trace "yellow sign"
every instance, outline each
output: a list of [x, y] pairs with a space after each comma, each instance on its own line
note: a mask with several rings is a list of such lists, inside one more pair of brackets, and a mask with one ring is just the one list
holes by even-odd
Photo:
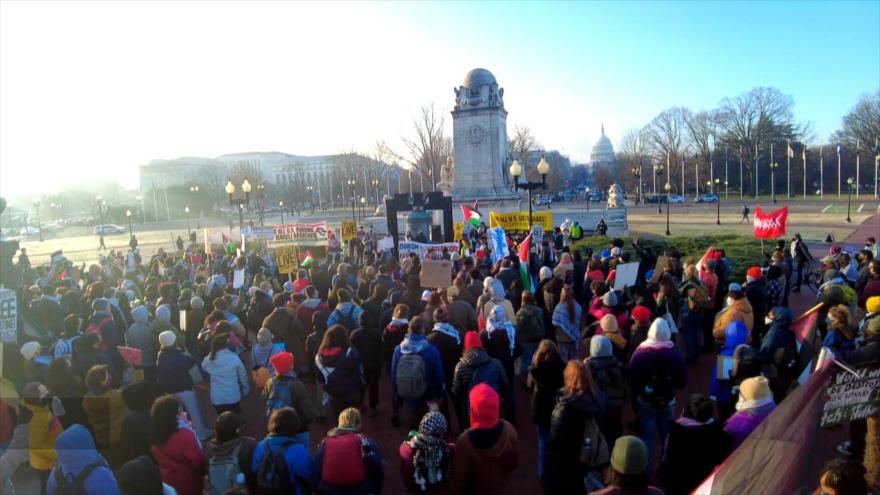
[[355, 221], [343, 220], [341, 223], [341, 237], [343, 241], [348, 241], [354, 239], [357, 235], [357, 226]]
[[[498, 213], [491, 211], [489, 213], [490, 220], [489, 224], [490, 228], [501, 227], [507, 232], [521, 232], [525, 233], [530, 231], [528, 212], [520, 212]], [[553, 218], [551, 212], [535, 212], [533, 215], [533, 221], [534, 225], [541, 225], [545, 232], [552, 232], [553, 228]]]
[[297, 257], [297, 247], [294, 245], [286, 245], [284, 246], [276, 246], [275, 248], [276, 261], [279, 273], [284, 274], [294, 273], [298, 266]]
[[454, 226], [454, 241], [460, 241], [463, 235], [463, 224], [461, 223], [455, 223]]

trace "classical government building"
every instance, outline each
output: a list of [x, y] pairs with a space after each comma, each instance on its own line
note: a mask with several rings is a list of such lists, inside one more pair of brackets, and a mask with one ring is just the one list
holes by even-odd
[[600, 137], [593, 145], [590, 157], [590, 166], [595, 167], [601, 165], [609, 165], [615, 162], [615, 155], [612, 143], [608, 137], [604, 134], [604, 124], [602, 124]]

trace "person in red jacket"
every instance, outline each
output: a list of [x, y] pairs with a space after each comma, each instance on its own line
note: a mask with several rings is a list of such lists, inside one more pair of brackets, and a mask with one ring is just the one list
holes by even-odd
[[199, 442], [177, 398], [172, 395], [165, 395], [156, 400], [151, 409], [152, 425], [153, 429], [150, 448], [151, 454], [159, 465], [163, 482], [173, 487], [179, 495], [201, 495], [206, 471], [206, 459]]

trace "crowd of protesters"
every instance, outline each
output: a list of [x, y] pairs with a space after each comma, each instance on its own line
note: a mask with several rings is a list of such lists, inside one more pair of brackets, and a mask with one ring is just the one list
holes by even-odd
[[[379, 494], [383, 489], [384, 464], [397, 463], [407, 493], [517, 493], [507, 480], [520, 467], [519, 436], [530, 427], [538, 436], [537, 466], [529, 466], [548, 494], [688, 494], [749, 436], [797, 384], [797, 347], [788, 295], [799, 290], [811, 255], [797, 235], [790, 244], [780, 241], [763, 266], [748, 267], [744, 281], [733, 277], [733, 262], [719, 246], [711, 260], [698, 264], [701, 253], [654, 252], [650, 246], [610, 238], [601, 253], [579, 248], [562, 227], [532, 247], [523, 278], [518, 256], [496, 257], [481, 230], [463, 240], [460, 253], [435, 252], [453, 263], [452, 285], [437, 291], [421, 286], [421, 261], [413, 252], [396, 259], [367, 243], [347, 258], [338, 247], [291, 274], [282, 274], [266, 251], [241, 252], [232, 244], [208, 251], [192, 245], [142, 259], [140, 251], [112, 252], [88, 266], [76, 267], [60, 257], [45, 265], [26, 268], [19, 294], [25, 327], [20, 342], [21, 372], [4, 373], [0, 420], [0, 477], [10, 491], [23, 470], [33, 470], [43, 493], [127, 494], [276, 493]], [[873, 240], [856, 254], [834, 248], [821, 261], [819, 332], [825, 346], [856, 368], [880, 363], [880, 265]], [[878, 487], [878, 425], [876, 417], [851, 424], [845, 459], [831, 464], [814, 480], [828, 493], [856, 493], [845, 487]], [[700, 359], [714, 363], [718, 355], [732, 358], [732, 369], [721, 377], [713, 363], [710, 388], [676, 403]], [[373, 439], [363, 428], [362, 415], [383, 413], [401, 436]], [[639, 262], [635, 284], [615, 291], [616, 266], [633, 261]], [[241, 433], [246, 419], [263, 418], [265, 438], [253, 439]], [[381, 459], [378, 442], [400, 442], [398, 459]], [[336, 425], [313, 447], [311, 428], [326, 421]], [[530, 417], [516, 417], [516, 401], [524, 395], [531, 399]], [[249, 410], [244, 398], [258, 394], [259, 411]], [[391, 400], [379, 394], [381, 381], [390, 381]]]

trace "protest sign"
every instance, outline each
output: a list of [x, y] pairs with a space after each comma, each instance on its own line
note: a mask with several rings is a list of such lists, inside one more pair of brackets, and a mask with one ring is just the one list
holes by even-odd
[[244, 284], [244, 278], [245, 272], [244, 268], [239, 270], [234, 270], [233, 279], [233, 289], [237, 289], [241, 288]]
[[184, 309], [180, 309], [179, 312], [179, 317], [180, 329], [183, 333], [187, 331], [187, 326], [186, 321], [188, 314], [188, 310]]
[[660, 255], [654, 269], [653, 275], [647, 283], [653, 283], [658, 281], [662, 275], [667, 269], [669, 265], [669, 260], [668, 256]]
[[[498, 213], [491, 210], [489, 213], [490, 227], [500, 227], [509, 232], [519, 232], [526, 233], [530, 231], [528, 212], [518, 212]], [[553, 231], [553, 218], [551, 212], [535, 212], [532, 216], [534, 225], [541, 225], [544, 231]]]
[[857, 377], [849, 371], [841, 369], [833, 376], [826, 391], [828, 398], [823, 404], [820, 427], [828, 427], [873, 416], [880, 412], [880, 366], [877, 365], [855, 370], [861, 375]]
[[242, 229], [242, 234], [243, 242], [245, 239], [256, 240], [274, 240], [275, 236], [274, 229], [272, 226], [256, 227], [247, 226]]
[[639, 262], [631, 262], [633, 263], [618, 264], [615, 269], [615, 275], [614, 290], [621, 290], [627, 287], [633, 287], [635, 284], [638, 272]]
[[377, 244], [377, 248], [379, 252], [384, 252], [392, 250], [394, 245], [394, 241], [392, 237], [387, 236], [378, 240]]
[[531, 233], [532, 233], [532, 240], [531, 242], [533, 246], [540, 246], [543, 240], [544, 230], [542, 225], [533, 225]]
[[133, 366], [140, 366], [142, 363], [142, 353], [141, 349], [121, 346], [117, 346], [118, 352], [125, 362]]
[[462, 239], [463, 235], [464, 224], [462, 223], [455, 223], [453, 226], [454, 232], [453, 234], [454, 240], [458, 241]]
[[273, 226], [274, 232], [274, 237], [276, 241], [292, 241], [296, 244], [301, 245], [326, 245], [328, 241], [328, 231], [326, 222], [320, 222], [318, 223], [296, 223]]
[[488, 230], [489, 243], [492, 250], [492, 259], [493, 263], [502, 258], [509, 256], [510, 252], [507, 243], [507, 238], [505, 230], [499, 226]]
[[357, 234], [357, 226], [355, 221], [347, 220], [343, 220], [341, 223], [341, 239], [344, 241], [348, 241], [356, 238]]
[[277, 246], [274, 248], [276, 261], [279, 273], [284, 274], [292, 273], [298, 268], [298, 263], [296, 255], [297, 249], [295, 245], [286, 245], [282, 246]]
[[17, 343], [17, 312], [16, 295], [15, 291], [6, 289], [0, 289], [0, 342], [7, 343]]
[[442, 249], [445, 247], [448, 253], [459, 252], [459, 247], [458, 243], [452, 242], [448, 243], [432, 244], [422, 243], [411, 241], [403, 241], [398, 244], [399, 258], [401, 261], [409, 257], [409, 253], [415, 253], [421, 260], [439, 258]]
[[720, 355], [717, 356], [716, 369], [716, 375], [719, 380], [730, 380], [733, 367], [734, 363], [734, 356], [724, 356]]
[[426, 260], [421, 263], [420, 280], [423, 287], [440, 288], [445, 288], [451, 286], [452, 262], [448, 260]]

